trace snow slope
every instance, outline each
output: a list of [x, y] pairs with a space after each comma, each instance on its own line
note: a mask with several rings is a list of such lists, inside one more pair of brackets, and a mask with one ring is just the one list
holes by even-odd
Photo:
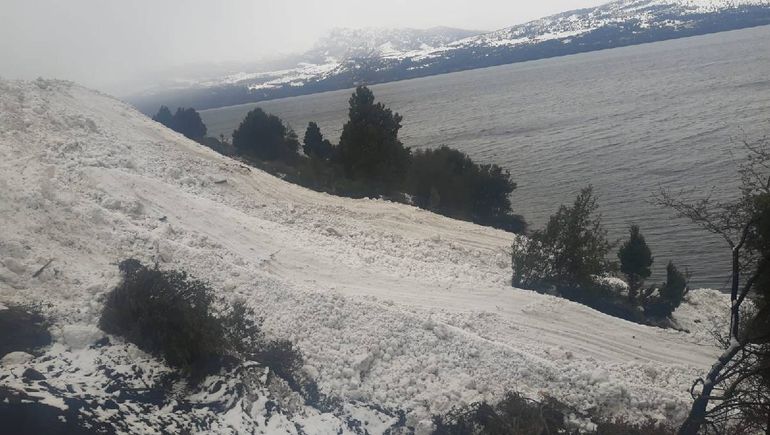
[[[315, 377], [323, 391], [340, 398], [407, 410], [407, 421], [412, 427], [455, 404], [496, 397], [511, 389], [536, 397], [546, 393], [584, 410], [601, 414], [679, 420], [689, 402], [688, 388], [718, 354], [705, 330], [692, 334], [641, 326], [612, 318], [575, 303], [509, 287], [511, 234], [450, 219], [407, 206], [376, 200], [352, 200], [309, 191], [217, 154], [156, 123], [117, 100], [67, 82], [39, 80], [34, 82], [0, 82], [0, 303], [40, 301], [55, 320], [60, 343], [54, 347], [64, 361], [93, 360], [98, 352], [82, 345], [100, 335], [94, 329], [101, 308], [100, 297], [118, 281], [116, 263], [129, 257], [191, 272], [228, 297], [244, 297], [265, 319], [264, 327], [269, 337], [292, 339], [307, 357], [306, 371]], [[684, 323], [693, 329], [709, 323], [704, 320], [727, 309], [723, 296], [704, 290], [691, 296], [701, 306], [684, 305]], [[53, 263], [36, 278], [32, 275], [51, 258]]]

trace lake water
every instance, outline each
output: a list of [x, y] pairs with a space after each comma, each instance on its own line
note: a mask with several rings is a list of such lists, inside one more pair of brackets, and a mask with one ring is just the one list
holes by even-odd
[[[533, 228], [540, 228], [561, 203], [571, 203], [580, 188], [592, 183], [598, 195], [603, 217], [612, 238], [624, 237], [631, 222], [640, 225], [655, 256], [655, 280], [661, 281], [669, 258], [693, 271], [692, 285], [723, 289], [728, 284], [729, 256], [725, 243], [650, 203], [652, 193], [663, 187], [697, 196], [707, 195], [727, 199], [737, 196], [736, 160], [741, 152], [737, 141], [770, 135], [770, 26], [737, 31], [371, 86], [377, 98], [404, 116], [401, 140], [413, 148], [447, 145], [465, 151], [478, 161], [496, 163], [510, 170], [519, 188], [511, 195], [515, 212], [523, 214]], [[346, 90], [204, 111], [201, 115], [211, 135], [231, 134], [249, 110], [257, 106], [284, 119], [302, 136], [308, 121], [316, 121], [326, 136], [336, 142], [347, 115], [347, 102], [352, 90]]]

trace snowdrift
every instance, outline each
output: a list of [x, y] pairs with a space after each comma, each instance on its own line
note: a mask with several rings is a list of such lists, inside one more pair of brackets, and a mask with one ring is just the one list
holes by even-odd
[[[0, 82], [0, 303], [39, 302], [54, 322], [55, 346], [46, 354], [56, 360], [15, 358], [4, 362], [10, 376], [0, 377], [0, 385], [21, 387], [21, 374], [28, 368], [59, 373], [48, 380], [65, 396], [83, 392], [109, 398], [97, 367], [107, 359], [125, 368], [142, 363], [146, 374], [168, 369], [131, 346], [91, 347], [102, 335], [95, 327], [101, 308], [100, 297], [118, 282], [117, 262], [130, 257], [191, 273], [229, 298], [244, 297], [265, 320], [264, 328], [269, 337], [293, 340], [307, 359], [305, 370], [317, 380], [322, 391], [355, 406], [370, 404], [407, 411], [407, 424], [425, 428], [430, 415], [461, 403], [498, 397], [510, 389], [535, 397], [546, 393], [582, 410], [631, 418], [682, 419], [689, 403], [688, 388], [718, 354], [708, 333], [711, 317], [726, 312], [726, 299], [714, 291], [696, 290], [678, 314], [691, 334], [642, 326], [610, 317], [578, 304], [509, 287], [511, 234], [445, 218], [419, 209], [377, 200], [350, 200], [306, 190], [222, 156], [161, 126], [116, 99], [67, 82], [39, 80], [32, 82]], [[258, 420], [261, 431], [295, 433], [295, 422], [311, 433], [341, 428], [339, 418], [306, 409], [295, 420], [266, 421], [263, 400], [269, 393], [250, 406], [215, 417], [218, 432], [238, 431]], [[149, 426], [167, 424], [163, 408], [134, 409], [119, 403], [117, 409], [145, 413]], [[387, 429], [388, 417], [366, 417], [369, 433]], [[109, 420], [111, 410], [97, 416]], [[33, 276], [50, 259], [50, 266]]]

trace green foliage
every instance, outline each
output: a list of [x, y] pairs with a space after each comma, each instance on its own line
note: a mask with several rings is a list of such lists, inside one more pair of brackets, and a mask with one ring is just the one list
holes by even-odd
[[634, 302], [637, 298], [638, 292], [644, 282], [651, 274], [651, 267], [653, 263], [653, 258], [650, 250], [643, 236], [640, 232], [640, 227], [634, 224], [630, 228], [630, 234], [629, 239], [622, 244], [617, 255], [620, 261], [620, 271], [626, 275], [629, 286], [629, 298]]
[[513, 245], [513, 281], [516, 286], [540, 289], [575, 287], [587, 289], [595, 285], [595, 277], [605, 275], [610, 269], [610, 264], [606, 259], [612, 245], [607, 239], [607, 232], [601, 223], [601, 216], [597, 215], [598, 206], [591, 186], [581, 190], [572, 207], [562, 205], [556, 214], [552, 215], [544, 229], [535, 231], [531, 234], [528, 241], [519, 241]]
[[306, 130], [303, 142], [304, 143], [303, 150], [308, 157], [326, 160], [331, 159], [334, 149], [330, 141], [324, 139], [319, 127], [315, 122], [310, 122]]
[[283, 124], [282, 120], [276, 116], [265, 112], [258, 107], [250, 111], [233, 134], [233, 145], [239, 154], [249, 158], [254, 158], [267, 161], [280, 160], [288, 162], [295, 161], [298, 157], [297, 153], [299, 145], [296, 135], [293, 131]]
[[349, 100], [349, 119], [344, 126], [340, 140], [338, 158], [348, 178], [366, 180], [383, 193], [387, 193], [403, 180], [409, 163], [410, 151], [397, 139], [403, 117], [387, 108], [381, 103], [374, 103], [374, 95], [368, 88], [359, 86]]

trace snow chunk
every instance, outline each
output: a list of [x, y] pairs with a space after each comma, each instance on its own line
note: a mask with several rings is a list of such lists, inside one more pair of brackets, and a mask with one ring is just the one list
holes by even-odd
[[65, 345], [74, 350], [84, 349], [104, 337], [104, 333], [96, 327], [91, 325], [73, 324], [62, 327], [61, 340]]
[[34, 356], [28, 353], [24, 352], [12, 352], [5, 355], [0, 361], [0, 365], [8, 367], [14, 365], [22, 365], [32, 360]]

